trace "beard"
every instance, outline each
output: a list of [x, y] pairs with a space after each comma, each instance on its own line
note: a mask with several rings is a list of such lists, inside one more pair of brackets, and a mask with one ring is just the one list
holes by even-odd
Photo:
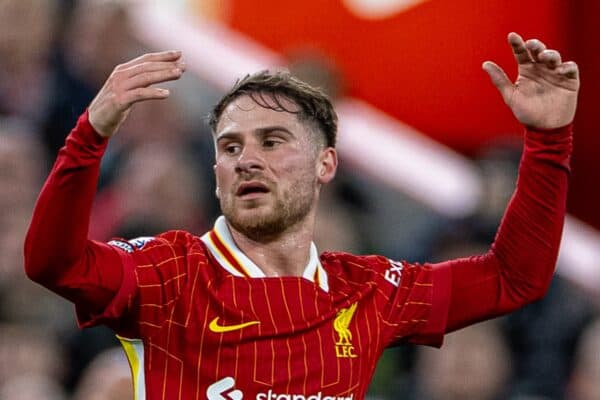
[[268, 185], [271, 189], [268, 195], [276, 197], [274, 201], [269, 201], [272, 205], [252, 207], [242, 209], [237, 204], [238, 199], [233, 192], [227, 199], [221, 198], [220, 205], [224, 216], [234, 229], [251, 239], [258, 242], [263, 242], [278, 236], [305, 219], [315, 205], [315, 197], [316, 177], [301, 176], [293, 182], [278, 196], [273, 189], [274, 185]]

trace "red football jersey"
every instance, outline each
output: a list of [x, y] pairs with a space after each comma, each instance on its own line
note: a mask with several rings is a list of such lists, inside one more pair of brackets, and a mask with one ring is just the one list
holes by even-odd
[[379, 357], [386, 347], [401, 339], [422, 343], [439, 344], [443, 335], [448, 302], [447, 298], [432, 299], [433, 293], [442, 297], [449, 294], [447, 271], [426, 266], [420, 267], [393, 261], [381, 256], [358, 256], [342, 253], [325, 253], [319, 259], [315, 245], [311, 247], [310, 258], [302, 277], [269, 277], [236, 247], [224, 219], [220, 217], [212, 230], [200, 238], [184, 231], [174, 231], [152, 238], [109, 242], [120, 251], [125, 269], [124, 286], [103, 315], [80, 314], [81, 324], [108, 323], [118, 332], [134, 370], [136, 399], [293, 399], [360, 399], [364, 397]]
[[527, 130], [517, 187], [490, 250], [482, 255], [420, 266], [392, 261], [380, 256], [358, 256], [342, 253], [326, 253], [318, 257], [313, 245], [303, 277], [265, 277], [261, 270], [236, 247], [222, 218], [216, 221], [215, 228], [200, 238], [178, 230], [150, 238], [100, 243], [88, 239], [89, 218], [96, 189], [101, 159], [108, 142], [92, 129], [86, 112], [68, 137], [41, 192], [25, 242], [25, 268], [29, 277], [75, 303], [81, 325], [107, 324], [119, 334], [131, 362], [134, 375], [136, 399], [325, 400], [363, 398], [378, 358], [385, 347], [399, 341], [440, 345], [443, 333], [514, 310], [544, 295], [551, 280], [562, 234], [572, 141], [572, 126], [546, 131]]

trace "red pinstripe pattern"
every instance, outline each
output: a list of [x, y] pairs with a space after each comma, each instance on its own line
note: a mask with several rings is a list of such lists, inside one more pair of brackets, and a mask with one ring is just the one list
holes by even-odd
[[[251, 278], [234, 276], [218, 265], [198, 238], [183, 232], [147, 244], [144, 251], [133, 253], [139, 267], [136, 271], [140, 303], [136, 334], [143, 339], [147, 353], [145, 369], [147, 399], [205, 399], [207, 387], [218, 380], [228, 377], [235, 378], [235, 388], [242, 391], [245, 398], [255, 398], [257, 393], [302, 394], [309, 396], [321, 392], [323, 396], [352, 396], [356, 399], [363, 399], [378, 358], [385, 347], [399, 338], [418, 336], [420, 328], [424, 327], [431, 310], [432, 273], [431, 269], [407, 265], [403, 268], [402, 284], [397, 288], [385, 280], [385, 272], [390, 263], [384, 258], [329, 254], [321, 258], [321, 263], [327, 274], [329, 293], [320, 289], [318, 269], [312, 282], [301, 277]], [[357, 303], [356, 311], [346, 325], [351, 334], [350, 344], [345, 348], [338, 345], [340, 333], [333, 327], [340, 310], [348, 308]], [[260, 323], [229, 331], [211, 332], [208, 323], [218, 317], [219, 325], [232, 327], [252, 320]], [[219, 249], [225, 257], [229, 253], [224, 245]], [[233, 266], [237, 261], [232, 257], [227, 257]], [[216, 246], [219, 238], [212, 239]]]
[[[128, 245], [115, 247], [85, 240], [101, 157], [107, 146], [91, 128], [85, 113], [71, 132], [39, 197], [26, 242], [26, 268], [29, 275], [37, 277], [39, 282], [77, 304], [79, 322], [86, 326], [103, 323], [111, 325], [122, 338], [137, 338], [135, 352], [144, 362], [145, 389], [148, 399], [206, 399], [208, 386], [225, 377], [246, 400], [269, 391], [275, 398], [319, 395], [329, 397], [352, 395], [352, 399], [363, 399], [378, 356], [387, 345], [404, 340], [422, 344], [440, 344], [443, 331], [456, 329], [502, 312], [508, 312], [544, 294], [551, 278], [563, 226], [572, 142], [572, 125], [548, 133], [527, 130], [517, 189], [490, 252], [482, 256], [459, 259], [432, 266], [393, 262], [378, 256], [361, 257], [339, 253], [325, 253], [319, 258], [324, 270], [316, 284], [311, 276], [268, 278], [230, 242], [225, 217], [217, 218], [214, 235], [199, 238], [182, 231], [168, 232], [143, 243], [134, 250]], [[317, 266], [316, 248], [311, 244], [306, 272]], [[228, 260], [226, 269], [207, 254], [213, 250], [216, 260]], [[55, 226], [63, 226], [65, 235], [54, 235]], [[289, 308], [291, 319], [285, 317]]]

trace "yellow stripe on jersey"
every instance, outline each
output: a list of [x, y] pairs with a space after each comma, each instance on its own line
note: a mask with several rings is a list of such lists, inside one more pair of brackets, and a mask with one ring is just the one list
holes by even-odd
[[131, 369], [133, 382], [134, 396], [134, 400], [146, 400], [145, 389], [144, 358], [143, 343], [141, 339], [132, 339], [126, 338], [116, 335], [121, 343], [126, 355]]
[[215, 236], [220, 243], [227, 252], [228, 254], [224, 257], [230, 256], [234, 260], [236, 264], [231, 266], [239, 270], [241, 270], [246, 277], [253, 277], [253, 275], [246, 269], [241, 261], [236, 257], [235, 252], [230, 248], [226, 242], [221, 236], [217, 230], [213, 230]]
[[[229, 270], [229, 272], [237, 276], [247, 276], [241, 268], [236, 267], [234, 263], [227, 259], [227, 254], [223, 253], [219, 246], [220, 244], [226, 252], [228, 249], [224, 246], [214, 230], [211, 230], [206, 236], [211, 246], [210, 248], [214, 256], [219, 259], [219, 263], [224, 267]], [[235, 258], [232, 259], [235, 261]]]
[[[258, 266], [245, 254], [238, 248], [231, 235], [224, 216], [219, 216], [215, 222], [213, 229], [202, 236], [201, 239], [218, 264], [234, 276], [254, 278], [262, 278], [266, 277], [264, 271]], [[315, 244], [311, 242], [310, 247], [309, 259], [303, 273], [302, 277], [317, 284], [325, 292], [329, 292], [328, 280], [327, 273], [320, 263], [318, 253]]]

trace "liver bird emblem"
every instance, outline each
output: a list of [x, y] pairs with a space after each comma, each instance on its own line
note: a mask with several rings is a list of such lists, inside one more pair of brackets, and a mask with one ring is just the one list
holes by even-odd
[[340, 345], [347, 346], [351, 345], [352, 334], [348, 327], [352, 319], [356, 309], [358, 303], [353, 303], [350, 307], [341, 309], [337, 314], [333, 325], [335, 330], [338, 334], [339, 338], [336, 345]]

